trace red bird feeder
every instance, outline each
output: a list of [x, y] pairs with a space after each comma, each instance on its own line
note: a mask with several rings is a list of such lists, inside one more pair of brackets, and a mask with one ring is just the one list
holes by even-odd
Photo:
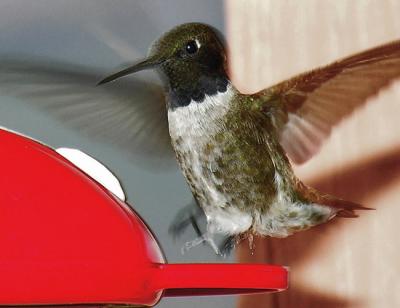
[[0, 130], [0, 270], [0, 305], [63, 305], [76, 304], [153, 306], [164, 296], [176, 296], [265, 292], [287, 289], [287, 270], [280, 266], [245, 264], [167, 264], [154, 237], [146, 225], [134, 211], [105, 188], [58, 153], [46, 146], [30, 139], [8, 131]]

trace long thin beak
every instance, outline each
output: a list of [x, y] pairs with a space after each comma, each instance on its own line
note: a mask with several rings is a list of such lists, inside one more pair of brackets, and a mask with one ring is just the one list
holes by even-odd
[[97, 85], [101, 85], [115, 80], [119, 78], [139, 71], [152, 68], [160, 64], [165, 61], [163, 58], [159, 57], [150, 57], [134, 65], [119, 72], [113, 74], [107, 77], [100, 81]]

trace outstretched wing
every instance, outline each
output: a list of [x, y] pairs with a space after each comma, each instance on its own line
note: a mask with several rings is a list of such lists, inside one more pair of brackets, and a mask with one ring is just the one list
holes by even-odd
[[0, 94], [20, 97], [32, 104], [55, 116], [68, 126], [72, 127], [92, 138], [118, 146], [127, 151], [133, 161], [146, 166], [158, 168], [174, 163], [168, 130], [166, 107], [163, 92], [161, 86], [130, 77], [105, 86], [96, 86], [97, 82], [108, 73], [86, 67], [40, 59], [26, 61], [4, 58], [0, 62]]
[[332, 64], [300, 75], [254, 94], [258, 98], [266, 102], [262, 107], [264, 111], [272, 115], [272, 121], [277, 131], [282, 146], [292, 161], [299, 164], [306, 161], [318, 152], [323, 142], [330, 134], [332, 127], [349, 115], [358, 107], [364, 104], [368, 98], [376, 94], [382, 89], [386, 87], [394, 80], [400, 77], [400, 40], [385, 45], [365, 51], [338, 61]]

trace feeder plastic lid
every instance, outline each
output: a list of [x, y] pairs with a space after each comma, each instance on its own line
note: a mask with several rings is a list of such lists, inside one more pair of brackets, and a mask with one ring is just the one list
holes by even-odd
[[78, 304], [130, 304], [148, 306], [155, 305], [162, 296], [173, 296], [247, 293], [287, 289], [287, 271], [284, 267], [256, 264], [166, 264], [162, 252], [153, 236], [141, 218], [127, 205], [63, 157], [50, 148], [30, 139], [8, 131], [0, 130], [0, 167], [2, 171], [0, 182], [0, 305], [55, 305]]

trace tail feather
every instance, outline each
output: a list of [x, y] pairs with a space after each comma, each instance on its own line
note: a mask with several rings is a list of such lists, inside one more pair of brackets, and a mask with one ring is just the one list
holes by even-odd
[[373, 208], [371, 208], [360, 205], [360, 204], [338, 198], [328, 194], [324, 194], [311, 187], [306, 185], [299, 181], [298, 184], [299, 191], [314, 203], [321, 204], [327, 206], [336, 210], [335, 217], [350, 218], [357, 218], [358, 216], [355, 211], [360, 210], [376, 210]]
[[332, 207], [338, 210], [336, 214], [336, 217], [349, 218], [357, 218], [358, 216], [355, 212], [355, 211], [360, 210], [376, 210], [373, 208], [369, 208], [353, 202], [340, 199], [330, 196], [324, 200], [324, 204], [328, 206]]

